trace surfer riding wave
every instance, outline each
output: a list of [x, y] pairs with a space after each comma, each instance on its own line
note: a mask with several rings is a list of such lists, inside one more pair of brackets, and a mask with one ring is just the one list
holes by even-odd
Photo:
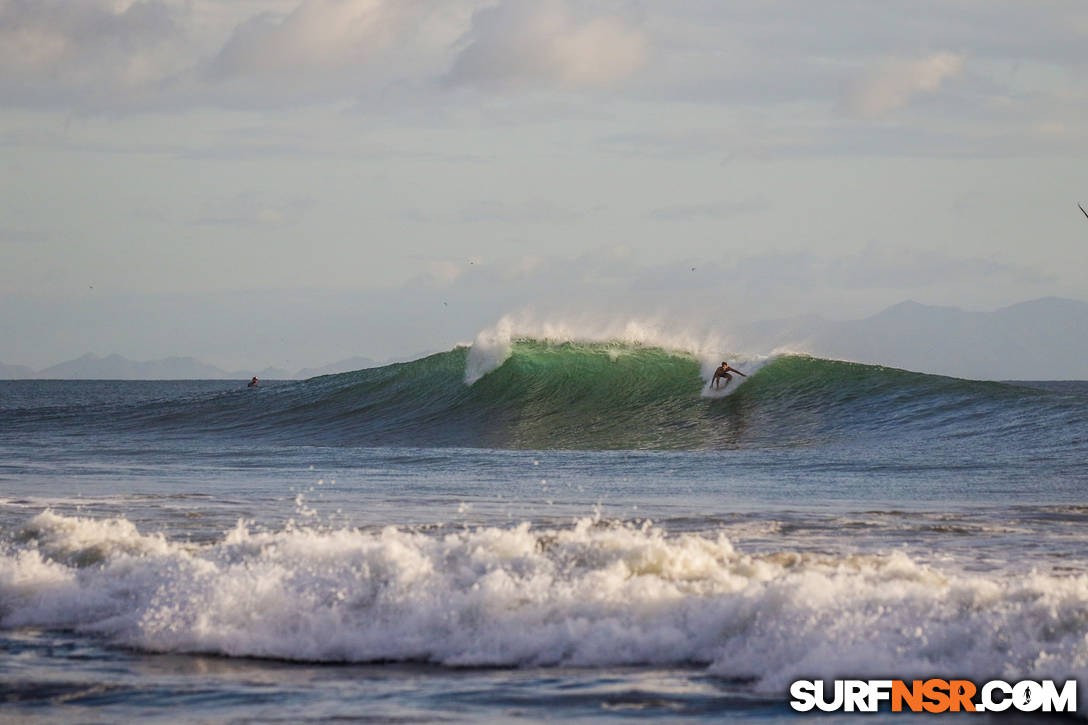
[[726, 386], [733, 380], [731, 373], [735, 373], [743, 377], [747, 377], [744, 373], [728, 365], [727, 361], [722, 361], [721, 365], [715, 370], [710, 385], [716, 389], [720, 389], [720, 382], [724, 377]]

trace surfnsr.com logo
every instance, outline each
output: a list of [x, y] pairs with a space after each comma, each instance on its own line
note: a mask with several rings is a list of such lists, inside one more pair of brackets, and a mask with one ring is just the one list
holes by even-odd
[[949, 680], [933, 678], [926, 680], [834, 680], [830, 688], [821, 680], [797, 680], [790, 686], [791, 706], [795, 711], [806, 712], [816, 709], [823, 711], [877, 712], [886, 702], [892, 712], [1000, 712], [1012, 709], [1024, 712], [1075, 712], [1077, 705], [1077, 680], [1068, 680], [1059, 688], [1053, 680], [1009, 682], [994, 679], [979, 686], [968, 680]]

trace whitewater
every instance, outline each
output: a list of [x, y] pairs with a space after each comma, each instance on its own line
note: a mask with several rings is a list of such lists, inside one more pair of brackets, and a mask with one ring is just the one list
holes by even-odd
[[[0, 692], [6, 717], [22, 722], [526, 722], [631, 720], [773, 722], [798, 720], [785, 695], [793, 679], [853, 677], [1088, 680], [1088, 472], [1088, 382], [979, 382], [776, 351], [756, 356], [735, 351], [731, 341], [679, 334], [644, 324], [580, 331], [506, 320], [462, 346], [411, 362], [247, 390], [243, 382], [0, 381]], [[707, 390], [710, 374], [723, 359], [748, 374], [720, 392]], [[912, 716], [884, 712], [875, 719], [912, 722]], [[991, 716], [952, 716], [984, 723]]]

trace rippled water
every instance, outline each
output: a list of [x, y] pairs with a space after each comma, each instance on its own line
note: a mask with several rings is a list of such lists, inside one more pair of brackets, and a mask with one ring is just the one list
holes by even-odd
[[[348, 433], [323, 446], [320, 402], [337, 383], [322, 379], [320, 396], [301, 383], [274, 385], [244, 400], [252, 428], [220, 407], [240, 393], [229, 383], [0, 382], [0, 698], [4, 717], [27, 722], [530, 722], [623, 720], [796, 721], [785, 696], [789, 681], [804, 676], [1088, 678], [1088, 475], [1083, 464], [1087, 383], [1000, 387], [951, 384], [960, 403], [935, 404], [933, 430], [915, 421], [897, 433], [873, 421], [921, 415], [916, 399], [901, 391], [886, 397], [879, 411], [839, 399], [843, 419], [805, 440], [811, 425], [787, 424], [788, 410], [752, 376], [750, 398], [726, 402], [791, 434], [780, 446], [766, 432], [695, 450], [572, 450], [365, 444]], [[710, 400], [700, 415], [729, 416], [737, 411]], [[338, 403], [341, 427], [369, 414], [361, 403], [346, 416]], [[204, 430], [195, 411], [215, 408], [217, 424]], [[911, 381], [921, 396], [946, 383]], [[912, 723], [922, 718], [888, 714], [876, 718]]]

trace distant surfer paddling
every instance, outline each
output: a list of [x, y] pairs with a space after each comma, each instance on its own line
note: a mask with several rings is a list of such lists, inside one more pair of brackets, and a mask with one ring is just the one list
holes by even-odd
[[711, 384], [715, 389], [719, 389], [720, 385], [720, 381], [724, 378], [726, 387], [732, 380], [732, 375], [729, 373], [735, 373], [743, 377], [747, 377], [744, 373], [728, 365], [727, 361], [722, 361], [721, 366], [717, 368], [714, 372]]
[[250, 382], [249, 382], [247, 387], [252, 388], [258, 387], [258, 379], [255, 375]]

